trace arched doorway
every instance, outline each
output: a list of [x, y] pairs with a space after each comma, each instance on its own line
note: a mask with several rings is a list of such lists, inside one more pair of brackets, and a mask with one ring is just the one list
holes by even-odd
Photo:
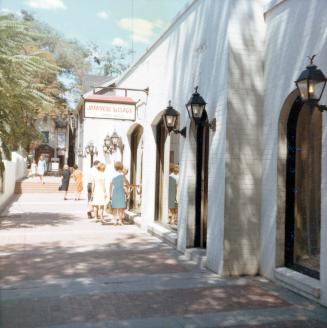
[[159, 223], [170, 229], [176, 230], [178, 225], [179, 189], [179, 135], [174, 133], [168, 134], [163, 120], [161, 117], [155, 126], [156, 148], [157, 149], [156, 156], [156, 175], [155, 204], [155, 220]]
[[284, 262], [285, 266], [315, 278], [319, 279], [320, 265], [320, 238], [321, 216], [321, 161], [322, 117], [320, 112], [315, 108], [311, 108], [303, 103], [299, 97], [297, 97], [290, 108], [286, 124], [286, 150], [285, 203], [285, 227]]
[[134, 212], [139, 213], [141, 208], [142, 194], [142, 177], [143, 155], [143, 129], [141, 125], [137, 125], [133, 130], [130, 136], [131, 157], [130, 170], [130, 181], [132, 189], [130, 196], [129, 208]]

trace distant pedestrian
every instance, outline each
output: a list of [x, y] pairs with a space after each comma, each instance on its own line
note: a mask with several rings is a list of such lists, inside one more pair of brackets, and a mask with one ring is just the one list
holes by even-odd
[[74, 170], [71, 176], [73, 177], [76, 185], [75, 196], [75, 200], [80, 200], [80, 196], [82, 191], [83, 191], [83, 172], [79, 169], [77, 165], [75, 164], [73, 167]]
[[176, 168], [175, 170], [175, 165], [171, 162], [169, 169], [169, 183], [168, 200], [169, 216], [169, 224], [176, 224], [177, 222], [176, 216], [177, 212], [177, 198], [176, 200], [177, 194], [177, 178], [175, 174]]
[[31, 165], [31, 176], [34, 177], [37, 175], [37, 165], [35, 160], [34, 159]]
[[60, 188], [61, 191], [65, 191], [64, 196], [64, 200], [67, 200], [67, 195], [69, 186], [69, 182], [71, 173], [70, 172], [69, 167], [66, 163], [63, 168], [62, 178], [62, 182]]
[[110, 192], [111, 206], [113, 210], [114, 218], [116, 221], [115, 223], [121, 225], [124, 215], [125, 207], [126, 209], [125, 190], [124, 188], [126, 185], [129, 190], [129, 184], [126, 178], [123, 173], [123, 165], [121, 162], [117, 162], [113, 165], [116, 171], [116, 175], [112, 179], [110, 186]]
[[104, 219], [104, 209], [108, 199], [107, 198], [106, 190], [105, 185], [105, 165], [102, 163], [98, 163], [97, 166], [97, 171], [94, 173], [92, 187], [92, 204], [94, 208], [95, 217], [97, 221], [101, 221], [104, 225], [105, 222]]
[[[127, 180], [127, 184], [125, 183], [124, 183], [125, 201], [125, 209], [127, 209], [129, 203], [131, 191], [132, 191], [132, 187], [129, 183], [129, 181], [127, 177], [129, 170], [125, 167], [124, 167], [122, 172], [124, 176], [125, 180], [126, 182]], [[123, 212], [123, 220], [124, 222], [126, 218], [126, 214], [124, 210]]]
[[87, 173], [87, 189], [88, 203], [87, 215], [91, 220], [92, 216], [93, 209], [92, 202], [92, 186], [95, 172], [97, 171], [97, 166], [100, 162], [97, 160], [96, 159], [93, 163], [93, 166], [90, 168], [89, 169]]
[[45, 162], [44, 158], [42, 154], [39, 158], [37, 165], [37, 174], [40, 178], [41, 183], [45, 183], [43, 179], [44, 173], [45, 175], [46, 167], [46, 160]]

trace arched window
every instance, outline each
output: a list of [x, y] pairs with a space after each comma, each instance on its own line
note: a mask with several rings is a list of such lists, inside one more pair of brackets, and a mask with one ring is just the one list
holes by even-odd
[[285, 254], [284, 258], [286, 266], [292, 269], [319, 279], [320, 263], [320, 239], [321, 217], [321, 157], [322, 119], [321, 114], [317, 109], [313, 109], [303, 104], [299, 97], [294, 102], [288, 116], [286, 132], [287, 144], [286, 173], [285, 225]]

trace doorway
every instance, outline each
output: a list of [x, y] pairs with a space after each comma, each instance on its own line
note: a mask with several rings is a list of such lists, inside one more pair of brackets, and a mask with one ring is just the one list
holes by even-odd
[[130, 169], [131, 167], [130, 175], [130, 179], [131, 189], [129, 205], [130, 210], [136, 213], [140, 213], [141, 209], [142, 195], [142, 177], [143, 155], [143, 128], [139, 125], [134, 128], [134, 129], [131, 135], [131, 160]]
[[156, 158], [156, 178], [155, 201], [155, 220], [161, 223], [165, 222], [164, 221], [164, 188], [165, 166], [165, 145], [167, 137], [167, 132], [162, 118], [158, 123], [156, 127], [156, 145], [157, 149]]
[[321, 217], [321, 168], [322, 118], [321, 113], [315, 108], [311, 108], [303, 104], [299, 97], [294, 102], [290, 111], [287, 123], [287, 148], [286, 171], [286, 189], [285, 212], [285, 265], [290, 268], [317, 279], [320, 277], [320, 239]]
[[[197, 135], [196, 164], [196, 192], [195, 201], [196, 205], [195, 212], [195, 224], [194, 243], [194, 247], [201, 248], [206, 248], [207, 244], [207, 230], [208, 208], [208, 172], [209, 150], [209, 128], [204, 124], [199, 124], [197, 128], [196, 137]], [[202, 122], [206, 122], [207, 116], [205, 111], [202, 118]]]

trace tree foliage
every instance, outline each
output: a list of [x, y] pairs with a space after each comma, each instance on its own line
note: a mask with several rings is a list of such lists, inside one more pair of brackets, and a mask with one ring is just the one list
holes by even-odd
[[41, 138], [40, 134], [34, 127], [35, 120], [45, 116], [65, 118], [68, 114], [69, 106], [69, 101], [80, 96], [82, 87], [81, 83], [84, 75], [95, 68], [98, 74], [112, 77], [120, 74], [127, 68], [126, 57], [131, 53], [121, 48], [114, 48], [95, 57], [94, 52], [99, 50], [97, 46], [84, 47], [78, 41], [66, 39], [49, 26], [34, 19], [32, 15], [23, 10], [21, 17], [9, 14], [0, 15], [0, 176], [5, 168], [2, 161], [3, 157], [10, 159], [11, 151], [20, 147], [27, 150], [31, 144]]
[[2, 15], [0, 18], [0, 126], [0, 139], [1, 143], [0, 160], [0, 174], [2, 174], [4, 167], [2, 161], [3, 154], [9, 159], [12, 150], [19, 146], [26, 148], [31, 141], [36, 138], [38, 134], [33, 125], [34, 118], [43, 110], [49, 110], [55, 101], [50, 92], [45, 92], [48, 86], [47, 81], [51, 76], [56, 76], [59, 69], [49, 54], [38, 49], [37, 44], [37, 40], [41, 37], [30, 27], [30, 22], [17, 20], [13, 15]]

